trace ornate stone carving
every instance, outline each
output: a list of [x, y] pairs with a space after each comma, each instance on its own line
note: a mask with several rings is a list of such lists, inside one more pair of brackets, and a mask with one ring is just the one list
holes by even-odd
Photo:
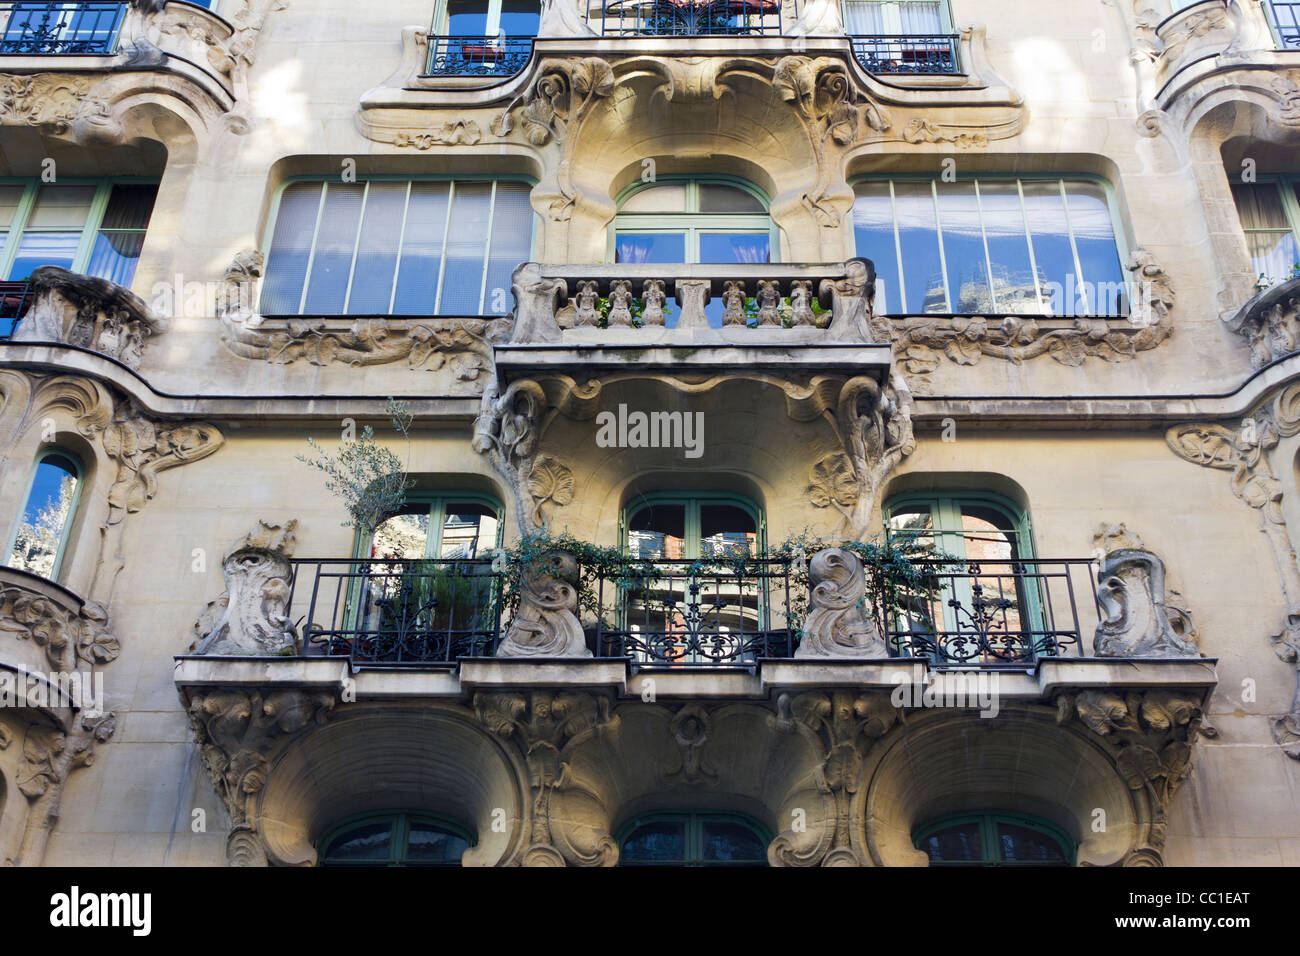
[[965, 130], [948, 128], [922, 117], [915, 117], [903, 129], [903, 141], [912, 144], [927, 144], [950, 143], [958, 149], [987, 148], [989, 140], [987, 134], [980, 132], [972, 132]]
[[23, 747], [23, 758], [16, 777], [17, 788], [31, 803], [18, 855], [13, 865], [39, 865], [60, 812], [62, 797], [68, 777], [74, 770], [93, 764], [95, 744], [106, 742], [116, 730], [116, 715], [112, 713], [93, 714], [86, 712], [74, 717], [69, 728], [35, 725], [29, 726]]
[[815, 691], [797, 695], [783, 694], [778, 698], [775, 725], [783, 731], [810, 733], [820, 746], [821, 758], [815, 771], [816, 785], [820, 792], [830, 795], [833, 801], [833, 824], [818, 834], [797, 834], [791, 831], [781, 832], [767, 850], [771, 865], [808, 866], [862, 865], [862, 859], [853, 846], [851, 805], [853, 797], [863, 782], [864, 756], [874, 740], [884, 735], [897, 721], [899, 714], [887, 693], [856, 694], [851, 691], [840, 690], [831, 692]]
[[870, 535], [870, 520], [877, 494], [885, 477], [916, 448], [912, 422], [912, 396], [903, 377], [895, 372], [884, 390], [872, 378], [854, 377], [841, 386], [833, 423], [843, 452], [825, 456], [813, 465], [806, 493], [814, 507], [833, 507], [842, 515], [836, 537], [861, 541]]
[[1232, 331], [1246, 339], [1250, 346], [1252, 366], [1258, 368], [1291, 354], [1300, 349], [1300, 277], [1279, 284], [1258, 294], [1233, 315], [1224, 319], [1226, 326]]
[[1140, 539], [1129, 538], [1125, 525], [1116, 526], [1104, 525], [1094, 537], [1094, 544], [1100, 554], [1098, 601], [1104, 614], [1095, 632], [1094, 649], [1097, 657], [1201, 657], [1194, 640], [1195, 635], [1185, 610], [1167, 608], [1169, 594], [1178, 595], [1165, 589], [1165, 565], [1158, 555], [1142, 546]]
[[528, 493], [533, 499], [538, 518], [544, 525], [549, 521], [544, 511], [544, 506], [551, 504], [560, 507], [570, 504], [574, 498], [574, 477], [571, 469], [551, 456], [540, 455], [532, 464], [529, 470], [526, 484]]
[[282, 526], [261, 521], [223, 557], [222, 566], [227, 588], [226, 593], [209, 607], [205, 617], [217, 616], [214, 625], [202, 634], [194, 653], [221, 656], [273, 656], [296, 647], [296, 636], [291, 622], [286, 615], [292, 570], [289, 560], [297, 543], [294, 534], [297, 523], [295, 518]]
[[420, 133], [399, 132], [394, 140], [395, 146], [412, 148], [422, 151], [427, 150], [436, 145], [475, 145], [482, 141], [482, 131], [475, 120], [462, 118], [445, 122], [439, 126]]
[[551, 552], [540, 568], [526, 569], [522, 581], [520, 603], [497, 653], [498, 657], [537, 657], [552, 658], [591, 657], [577, 613], [579, 597], [578, 587], [580, 570], [577, 560], [569, 553]]
[[223, 274], [222, 283], [217, 295], [215, 306], [215, 314], [225, 322], [235, 323], [250, 329], [260, 326], [265, 319], [256, 312], [255, 301], [256, 280], [262, 276], [266, 256], [258, 249], [246, 249], [237, 253]]
[[696, 703], [689, 703], [680, 707], [673, 716], [669, 726], [669, 730], [677, 747], [678, 765], [664, 773], [667, 780], [679, 779], [688, 784], [716, 784], [719, 777], [717, 770], [705, 759], [704, 748], [708, 742], [711, 729], [711, 718], [706, 708]]
[[809, 610], [802, 629], [803, 635], [795, 655], [799, 658], [825, 657], [882, 658], [888, 656], [887, 646], [865, 609], [866, 599], [866, 576], [861, 560], [850, 550], [832, 548], [816, 552], [809, 566], [810, 592]]
[[488, 457], [515, 494], [521, 534], [544, 527], [544, 514], [527, 487], [541, 432], [542, 419], [547, 407], [546, 393], [534, 380], [522, 379], [510, 384], [504, 395], [499, 396], [494, 382], [485, 390], [472, 444], [475, 451]]
[[12, 337], [14, 341], [57, 342], [94, 350], [133, 367], [139, 365], [145, 339], [165, 331], [167, 324], [165, 320], [152, 314], [145, 302], [129, 290], [104, 279], [82, 275], [54, 266], [44, 266], [33, 271], [31, 276], [32, 302]]
[[608, 831], [608, 812], [597, 793], [575, 777], [566, 758], [572, 751], [597, 734], [612, 733], [618, 725], [605, 698], [583, 693], [536, 691], [528, 693], [477, 693], [473, 704], [479, 720], [491, 733], [515, 743], [529, 768], [531, 793], [529, 845], [516, 861], [524, 866], [547, 865], [612, 866], [617, 862], [618, 848]]
[[64, 134], [71, 130], [73, 124], [87, 109], [98, 109], [98, 104], [86, 104], [91, 82], [84, 77], [46, 74], [32, 75], [0, 75], [0, 123], [11, 125], [47, 126], [56, 134]]
[[18, 640], [29, 640], [43, 649], [52, 670], [69, 673], [77, 669], [79, 662], [94, 666], [110, 663], [118, 657], [121, 643], [112, 632], [108, 611], [103, 605], [93, 602], [76, 605], [57, 601], [52, 597], [27, 588], [13, 581], [14, 576], [5, 576], [5, 585], [0, 588], [0, 633], [13, 633]]
[[1117, 692], [1092, 690], [1062, 695], [1057, 699], [1057, 721], [1063, 724], [1075, 719], [1109, 742], [1117, 770], [1131, 790], [1145, 799], [1139, 816], [1146, 821], [1145, 832], [1139, 836], [1137, 846], [1123, 865], [1160, 865], [1166, 837], [1168, 807], [1177, 788], [1190, 773], [1192, 750], [1203, 716], [1200, 698], [1193, 694], [1171, 690]]
[[267, 782], [272, 748], [279, 742], [325, 720], [335, 707], [334, 694], [294, 689], [270, 691], [216, 688], [189, 690], [188, 712], [205, 768], [229, 814], [233, 830], [227, 848], [229, 865], [265, 865], [266, 852], [255, 837], [256, 825], [251, 805]]

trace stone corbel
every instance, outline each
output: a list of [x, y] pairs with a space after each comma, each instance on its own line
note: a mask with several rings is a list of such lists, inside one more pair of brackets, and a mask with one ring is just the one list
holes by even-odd
[[587, 658], [593, 655], [586, 645], [582, 627], [577, 615], [579, 596], [580, 569], [576, 558], [564, 552], [553, 552], [543, 557], [540, 568], [526, 568], [523, 573], [520, 603], [496, 656], [501, 657]]
[[886, 642], [865, 610], [867, 585], [863, 564], [856, 554], [846, 549], [832, 548], [816, 552], [809, 565], [809, 610], [802, 628], [803, 635], [794, 657], [802, 658], [846, 657], [860, 659], [886, 658], [888, 654]]
[[227, 861], [230, 866], [265, 866], [272, 862], [298, 862], [270, 860], [259, 830], [255, 807], [270, 772], [270, 755], [276, 746], [312, 727], [322, 724], [334, 710], [334, 694], [293, 689], [268, 692], [238, 689], [202, 688], [190, 690], [186, 706], [207, 773], [230, 816], [231, 829], [227, 842]]
[[1294, 278], [1274, 286], [1256, 295], [1232, 316], [1224, 318], [1226, 327], [1247, 341], [1250, 347], [1252, 367], [1258, 368], [1300, 350], [1300, 278]]
[[139, 366], [145, 340], [166, 330], [168, 321], [153, 314], [143, 300], [129, 290], [104, 279], [78, 274], [53, 265], [35, 269], [31, 276], [32, 302], [12, 337], [13, 341], [56, 342], [94, 350], [134, 368]]
[[1100, 554], [1098, 601], [1104, 615], [1095, 632], [1094, 649], [1097, 657], [1142, 658], [1200, 657], [1189, 613], [1177, 605], [1181, 596], [1165, 589], [1165, 566], [1160, 557], [1142, 545], [1141, 538], [1128, 532], [1125, 525], [1103, 525], [1094, 537], [1095, 553]]
[[1061, 695], [1057, 700], [1057, 722], [1064, 724], [1076, 719], [1107, 742], [1116, 770], [1132, 792], [1140, 830], [1122, 866], [1162, 866], [1166, 838], [1168, 809], [1175, 792], [1190, 773], [1192, 752], [1203, 718], [1201, 696], [1174, 690], [1127, 691], [1089, 691]]
[[548, 403], [546, 394], [540, 384], [530, 379], [522, 379], [511, 383], [501, 396], [495, 383], [489, 384], [484, 393], [472, 443], [474, 451], [486, 456], [514, 492], [520, 533], [526, 534], [544, 527], [545, 516], [540, 501], [530, 493], [529, 484], [542, 432], [549, 419], [547, 415]]
[[193, 652], [199, 655], [228, 656], [273, 656], [296, 649], [297, 638], [287, 615], [292, 569], [289, 559], [294, 553], [297, 520], [293, 519], [281, 525], [261, 521], [223, 557], [222, 567], [227, 589], [223, 595], [209, 605], [195, 627], [199, 640]]
[[618, 846], [609, 833], [609, 812], [595, 786], [574, 777], [567, 756], [591, 737], [615, 732], [619, 719], [611, 715], [608, 700], [587, 693], [540, 691], [527, 692], [477, 693], [473, 704], [479, 720], [490, 732], [517, 745], [529, 770], [531, 794], [527, 845], [512, 862], [522, 866], [614, 866], [618, 860]]

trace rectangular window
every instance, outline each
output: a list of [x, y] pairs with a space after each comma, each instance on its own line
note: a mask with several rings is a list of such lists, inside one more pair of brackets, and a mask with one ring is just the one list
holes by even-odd
[[1125, 274], [1107, 188], [1098, 182], [1081, 179], [1013, 179], [991, 178], [947, 182], [929, 179], [871, 180], [855, 186], [854, 226], [857, 254], [872, 259], [878, 271], [876, 309], [883, 314], [1011, 314], [1120, 316], [1128, 313]]
[[157, 193], [156, 183], [67, 181], [56, 184], [29, 182], [0, 184], [0, 241], [4, 241], [0, 260], [0, 276], [13, 281], [25, 280], [40, 266], [57, 266], [128, 286], [134, 275]]
[[531, 255], [534, 216], [526, 183], [484, 180], [428, 181], [372, 181], [353, 183], [294, 182], [283, 189], [274, 221], [260, 307], [265, 315], [467, 315], [502, 314], [508, 310], [511, 273]]
[[1300, 0], [1268, 0], [1265, 5], [1271, 25], [1275, 33], [1279, 49], [1300, 49]]
[[1265, 287], [1300, 276], [1300, 251], [1296, 238], [1300, 231], [1300, 177], [1270, 177], [1253, 183], [1235, 183], [1231, 187], [1252, 264], [1252, 271], [1259, 285]]

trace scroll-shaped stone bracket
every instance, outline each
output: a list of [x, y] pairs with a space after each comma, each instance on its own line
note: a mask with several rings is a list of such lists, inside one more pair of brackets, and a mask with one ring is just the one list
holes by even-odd
[[222, 566], [228, 591], [209, 606], [194, 629], [201, 637], [193, 652], [200, 655], [231, 656], [274, 656], [296, 647], [296, 636], [287, 615], [292, 569], [289, 561], [295, 546], [296, 518], [280, 526], [261, 521], [224, 556]]
[[581, 624], [577, 616], [579, 593], [580, 570], [576, 557], [563, 552], [551, 552], [542, 559], [540, 567], [523, 569], [519, 607], [497, 652], [497, 657], [587, 658], [593, 655], [586, 645]]
[[1250, 347], [1252, 367], [1258, 368], [1296, 352], [1300, 347], [1300, 277], [1276, 285], [1256, 295], [1233, 315], [1222, 317], [1228, 329], [1244, 338]]
[[846, 549], [830, 548], [818, 552], [812, 559], [809, 566], [810, 607], [795, 658], [830, 657], [847, 657], [869, 659], [888, 657], [887, 646], [877, 627], [864, 610], [866, 602], [866, 576], [862, 562], [856, 554]]
[[143, 300], [129, 290], [105, 279], [83, 275], [55, 266], [42, 266], [31, 274], [32, 302], [12, 337], [12, 341], [56, 342], [93, 350], [134, 368], [140, 364], [145, 340], [166, 330], [168, 321], [153, 314]]
[[1100, 559], [1098, 601], [1104, 615], [1095, 632], [1094, 649], [1098, 657], [1150, 657], [1165, 658], [1202, 656], [1196, 645], [1189, 614], [1182, 608], [1169, 606], [1170, 593], [1165, 588], [1165, 564], [1158, 555], [1142, 546], [1140, 539], [1129, 536], [1123, 524], [1116, 527], [1104, 525], [1093, 538], [1100, 550], [1109, 543], [1114, 545]]

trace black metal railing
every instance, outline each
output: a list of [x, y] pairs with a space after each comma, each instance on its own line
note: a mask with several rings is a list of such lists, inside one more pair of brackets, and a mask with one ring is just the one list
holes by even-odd
[[32, 291], [30, 283], [25, 281], [0, 281], [0, 342], [11, 339], [31, 301]]
[[879, 74], [959, 74], [960, 70], [958, 51], [960, 38], [956, 35], [937, 35], [933, 36], [856, 36], [850, 38], [854, 55], [866, 71]]
[[115, 52], [119, 29], [126, 7], [124, 2], [0, 2], [0, 55], [108, 55]]
[[[928, 658], [935, 666], [995, 667], [1004, 665], [1025, 666], [1044, 656], [1083, 656], [1079, 603], [1096, 608], [1095, 562], [1089, 559], [993, 559], [955, 563], [915, 561], [924, 571], [925, 587], [899, 597], [887, 618], [891, 653], [899, 656]], [[878, 580], [873, 588], [878, 595], [884, 589]]]
[[604, 3], [601, 32], [605, 35], [632, 36], [782, 35], [780, 0], [608, 0]]
[[1282, 48], [1293, 49], [1300, 49], [1300, 2], [1282, 2], [1282, 0], [1269, 0], [1268, 5], [1271, 12], [1270, 18], [1277, 35], [1277, 39]]
[[717, 565], [688, 561], [654, 561], [652, 574], [597, 578], [595, 586], [595, 616], [584, 626], [596, 657], [630, 658], [635, 666], [753, 666], [759, 659], [792, 657], [797, 637], [790, 621], [793, 579], [789, 561], [781, 559], [753, 559], [735, 565], [725, 560]]
[[425, 664], [494, 654], [500, 633], [502, 576], [494, 571], [489, 559], [382, 560], [378, 559], [294, 559], [288, 617], [300, 639], [300, 652], [305, 655], [347, 656], [355, 663], [375, 665]]
[[512, 76], [522, 71], [532, 54], [534, 37], [510, 37], [430, 36], [430, 54], [425, 75], [458, 76]]

